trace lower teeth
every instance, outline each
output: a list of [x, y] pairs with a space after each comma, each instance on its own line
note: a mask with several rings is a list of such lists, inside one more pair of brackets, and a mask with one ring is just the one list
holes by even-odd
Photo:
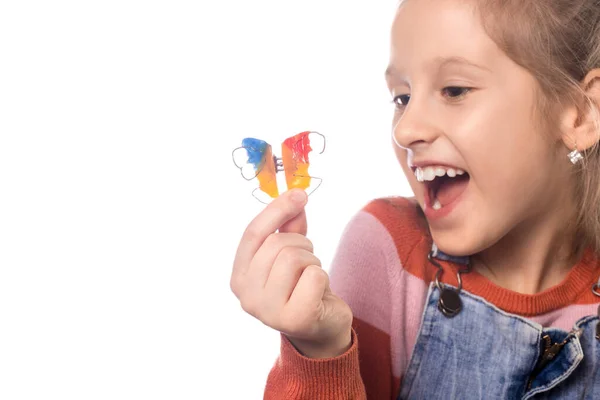
[[432, 206], [433, 209], [435, 210], [439, 210], [443, 207], [442, 206], [438, 199], [436, 199]]

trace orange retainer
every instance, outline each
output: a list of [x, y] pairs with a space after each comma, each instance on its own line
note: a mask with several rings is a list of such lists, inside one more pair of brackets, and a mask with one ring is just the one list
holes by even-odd
[[[308, 155], [312, 150], [309, 137], [310, 131], [306, 131], [286, 139], [282, 144], [282, 155], [281, 159], [288, 189], [297, 188], [306, 189], [310, 186], [311, 178], [308, 172], [309, 164], [310, 166]], [[265, 162], [260, 172], [257, 176], [259, 183], [259, 188], [273, 198], [277, 197], [279, 193], [276, 180], [277, 166], [277, 159], [273, 157], [271, 145], [268, 145], [264, 153]]]

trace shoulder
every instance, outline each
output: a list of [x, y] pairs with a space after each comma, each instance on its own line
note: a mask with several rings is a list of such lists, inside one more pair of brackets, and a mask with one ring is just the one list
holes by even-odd
[[353, 217], [347, 225], [343, 237], [344, 241], [354, 247], [360, 247], [364, 255], [364, 250], [369, 249], [387, 252], [392, 251], [404, 262], [408, 260], [413, 250], [430, 246], [431, 241], [426, 220], [416, 200], [411, 198], [398, 197], [377, 198], [369, 202], [357, 213]]
[[425, 218], [415, 198], [397, 197], [386, 197], [372, 200], [364, 206], [362, 210], [371, 214], [377, 218], [385, 224], [394, 224], [401, 223], [410, 229], [415, 230], [415, 233], [427, 233], [427, 226]]
[[386, 230], [393, 239], [400, 253], [405, 253], [422, 241], [427, 240], [430, 238], [428, 226], [425, 218], [420, 207], [414, 198], [394, 197], [387, 197], [373, 200], [364, 206], [362, 210], [375, 218]]

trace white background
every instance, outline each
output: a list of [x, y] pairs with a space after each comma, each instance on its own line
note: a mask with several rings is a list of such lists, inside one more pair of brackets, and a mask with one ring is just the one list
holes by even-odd
[[304, 130], [316, 130], [327, 136], [327, 150], [311, 172], [325, 180], [308, 204], [309, 237], [327, 270], [345, 223], [372, 197], [411, 194], [393, 154], [390, 136], [392, 108], [383, 77], [388, 58], [389, 28], [397, 1], [306, 0], [302, 1], [118, 1], [3, 1], [0, 6], [0, 399], [260, 399], [268, 373], [279, 352], [279, 334], [244, 313], [228, 285], [233, 258], [243, 228], [264, 207], [250, 195], [257, 182], [245, 182], [231, 161], [231, 152], [247, 135], [266, 139], [278, 150], [283, 139]]

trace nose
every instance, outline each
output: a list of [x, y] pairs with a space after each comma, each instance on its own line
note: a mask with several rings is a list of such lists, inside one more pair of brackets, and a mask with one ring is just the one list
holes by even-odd
[[435, 113], [428, 109], [426, 104], [419, 104], [411, 98], [409, 104], [397, 119], [393, 127], [393, 139], [397, 146], [409, 150], [413, 150], [417, 147], [433, 143], [440, 135], [440, 130], [437, 128], [433, 117]]

